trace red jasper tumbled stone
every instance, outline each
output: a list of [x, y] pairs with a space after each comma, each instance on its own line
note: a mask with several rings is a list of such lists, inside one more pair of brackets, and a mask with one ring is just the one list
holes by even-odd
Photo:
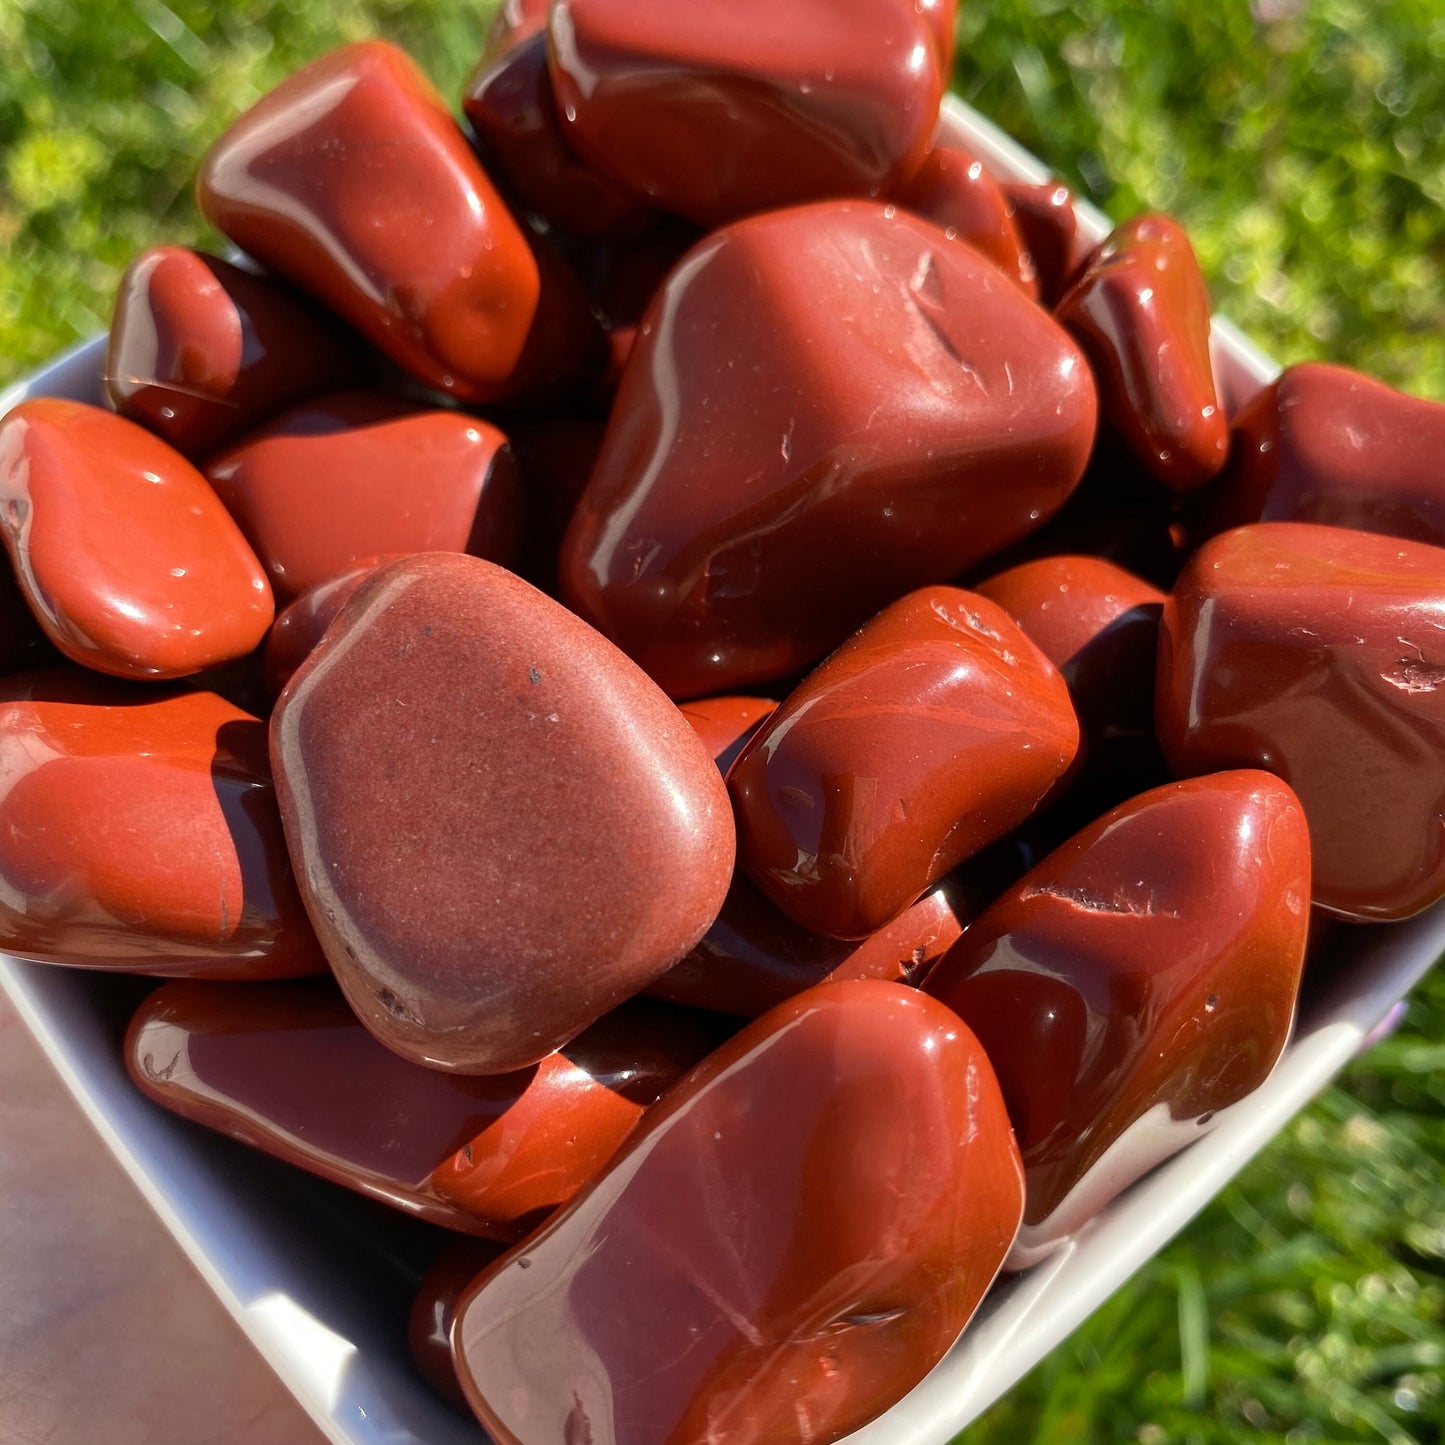
[[917, 217], [867, 202], [831, 202], [752, 218], [710, 236], [684, 258], [653, 302], [622, 381], [601, 455], [564, 541], [560, 570], [567, 599], [677, 698], [725, 692], [786, 675], [814, 661], [885, 604], [915, 587], [946, 580], [1038, 526], [1062, 504], [1084, 470], [1096, 425], [1093, 384], [1082, 356], [1061, 328], [977, 252]]
[[287, 977], [321, 971], [325, 963], [297, 894], [274, 797], [264, 724], [211, 693], [137, 687], [70, 672], [18, 675], [0, 686], [0, 949], [45, 962], [161, 975], [235, 979]]
[[309, 589], [296, 598], [278, 615], [265, 644], [264, 659], [264, 682], [272, 697], [277, 696], [321, 639], [346, 602], [383, 559], [363, 563]]
[[1053, 852], [975, 921], [926, 981], [925, 990], [953, 1008], [975, 1033], [996, 1069], [1028, 1177], [1025, 1223], [1010, 1263], [1026, 1266], [1062, 1242], [1129, 1183], [1197, 1137], [1220, 1110], [1247, 1096], [1267, 1077], [1284, 1047], [1292, 1021], [1309, 929], [1310, 836], [1299, 801], [1283, 782], [1258, 771], [1233, 771], [1162, 786], [1116, 808]]
[[939, 40], [953, 27], [954, 0], [923, 7], [912, 0], [857, 0], [845, 7], [804, 0], [738, 0], [726, 5], [682, 7], [659, 0], [556, 0], [549, 17], [550, 52], [556, 94], [569, 146], [621, 186], [701, 225], [714, 226], [744, 215], [831, 196], [875, 196], [888, 192], [918, 168], [928, 150], [945, 84]]
[[998, 605], [959, 588], [935, 587], [915, 592], [886, 608], [804, 680], [753, 737], [728, 776], [737, 819], [739, 863], [764, 894], [798, 924], [837, 938], [863, 938], [885, 926], [954, 866], [1024, 821], [1065, 772], [1078, 749], [1079, 730], [1066, 685], [1052, 664]]
[[516, 560], [522, 542], [522, 490], [517, 465], [505, 437], [495, 426], [460, 411], [417, 407], [381, 393], [352, 392], [309, 402], [288, 412], [207, 462], [206, 476], [261, 558], [278, 598], [289, 600], [377, 555], [425, 551], [467, 551], [507, 566]]
[[462, 1298], [451, 1333], [464, 1393], [498, 1445], [693, 1445], [724, 1440], [826, 1445], [875, 1418], [924, 1377], [965, 1326], [1014, 1238], [1022, 1201], [1018, 1156], [988, 1060], [956, 1016], [926, 996], [894, 984], [865, 981], [812, 989], [754, 1022], [686, 1077], [652, 1111], [603, 1175], [541, 1230], [489, 1268]]
[[203, 253], [164, 245], [139, 254], [122, 277], [110, 333], [105, 378], [108, 393], [118, 412], [147, 427], [188, 457], [199, 460], [216, 447], [308, 397], [357, 383], [365, 370], [357, 341], [282, 285]]
[[408, 1344], [412, 1362], [418, 1372], [441, 1398], [467, 1416], [471, 1411], [463, 1395], [451, 1349], [451, 1330], [458, 1302], [471, 1284], [498, 1255], [499, 1247], [473, 1238], [459, 1238], [446, 1245], [418, 1286], [408, 1320]]
[[1032, 260], [1043, 303], [1052, 307], [1063, 297], [1097, 247], [1081, 225], [1068, 187], [1056, 182], [1033, 184], [1004, 181], [1000, 188], [1011, 209], [1014, 225]]
[[1421, 911], [1445, 892], [1445, 549], [1348, 530], [1301, 523], [1265, 523], [1231, 530], [1203, 545], [1187, 565], [1163, 611], [1155, 717], [1166, 759], [1179, 777], [1234, 767], [1263, 767], [1284, 779], [1298, 795], [1308, 816], [1313, 852], [1313, 902], [1333, 913], [1362, 921], [1399, 919]]
[[151, 995], [133, 1018], [125, 1048], [127, 1067], [141, 1090], [166, 1108], [322, 1177], [441, 1226], [506, 1242], [521, 1238], [602, 1169], [650, 1105], [708, 1051], [709, 1037], [686, 1013], [657, 1004], [633, 1002], [601, 1019], [559, 1052], [522, 1071], [478, 1078], [446, 1074], [402, 1060], [371, 1037], [330, 979], [277, 984], [174, 983]]
[[1230, 463], [1213, 504], [1211, 518], [1215, 530], [1258, 521], [1298, 521], [1353, 528], [1445, 546], [1445, 405], [1411, 397], [1357, 371], [1341, 366], [1307, 363], [1286, 368], [1271, 385], [1262, 389], [1235, 420]]
[[778, 705], [773, 699], [743, 696], [725, 696], [715, 698], [697, 699], [682, 705], [680, 710], [717, 763], [724, 777], [753, 733]]
[[462, 554], [428, 553], [387, 563], [361, 585], [288, 687], [272, 717], [272, 748], [283, 818], [310, 912], [335, 973], [360, 1018], [385, 1044], [416, 1062], [464, 1073], [497, 1073], [524, 1067], [560, 1047], [600, 1015], [644, 988], [688, 951], [713, 921], [725, 896], [734, 856], [733, 824], [718, 768], [678, 711], [635, 666], [566, 609], [495, 565]]
[[1168, 217], [1146, 214], [1129, 220], [1114, 231], [1056, 307], [1056, 315], [1084, 346], [1098, 379], [1101, 407], [1110, 424], [1157, 479], [1177, 491], [1197, 487], [1218, 474], [1228, 457], [1228, 422], [1214, 377], [1209, 345], [1210, 315], [1208, 291], [1190, 242], [1182, 227]]
[[259, 644], [274, 616], [274, 602], [264, 572], [243, 536], [202, 476], [185, 458], [141, 426], [99, 408], [57, 398], [24, 401], [0, 420], [0, 529], [26, 600], [50, 640], [74, 662], [125, 678], [178, 678], [248, 654]]
[[413, 376], [464, 400], [486, 401], [575, 366], [592, 339], [579, 290], [568, 300], [564, 276], [541, 264], [434, 89], [409, 58], [393, 45], [371, 41], [341, 47], [304, 66], [237, 119], [207, 152], [198, 181], [198, 198], [205, 216], [241, 248], [330, 306]]

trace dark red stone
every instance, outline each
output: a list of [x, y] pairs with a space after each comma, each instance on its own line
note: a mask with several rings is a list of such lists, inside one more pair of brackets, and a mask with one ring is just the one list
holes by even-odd
[[272, 697], [278, 696], [292, 676], [314, 649], [346, 602], [383, 559], [367, 561], [309, 589], [291, 602], [277, 617], [265, 644], [264, 665], [265, 684]]
[[205, 475], [264, 563], [277, 597], [288, 600], [377, 556], [424, 551], [467, 551], [509, 567], [517, 558], [522, 542], [522, 495], [517, 466], [504, 435], [495, 426], [460, 411], [417, 407], [378, 392], [339, 393], [295, 408], [209, 461]]
[[496, 10], [487, 36], [484, 57], [499, 55], [534, 34], [545, 31], [551, 0], [503, 0]]
[[1408, 396], [1346, 367], [1307, 363], [1287, 368], [1273, 384], [1260, 391], [1235, 420], [1230, 464], [1212, 506], [1213, 530], [1258, 521], [1297, 521], [1356, 528], [1445, 547], [1445, 405]]
[[1051, 854], [972, 924], [929, 978], [924, 988], [955, 1010], [976, 1034], [997, 1072], [1027, 1172], [1026, 1222], [1010, 1263], [1025, 1266], [1057, 1246], [1129, 1183], [1200, 1135], [1220, 1110], [1242, 1099], [1265, 1080], [1283, 1049], [1292, 1021], [1308, 933], [1309, 837], [1303, 813], [1293, 792], [1269, 774], [1241, 770], [1166, 785], [1118, 807]]
[[1147, 213], [1123, 224], [1102, 245], [1056, 309], [1056, 315], [1081, 343], [1096, 373], [1103, 415], [1157, 480], [1178, 491], [1204, 484], [1222, 470], [1228, 455], [1228, 423], [1215, 381], [1209, 347], [1210, 317], [1208, 290], [1188, 238], [1176, 221]]
[[855, 0], [845, 8], [793, 0], [734, 0], [725, 6], [681, 7], [664, 0], [557, 0], [550, 13], [549, 32], [554, 84], [569, 146], [626, 190], [707, 227], [751, 213], [833, 196], [875, 196], [891, 191], [917, 168], [928, 150], [945, 82], [939, 41], [952, 29], [954, 0], [929, 6], [927, 15], [913, 0]]
[[478, 1078], [443, 1073], [408, 1062], [385, 1048], [360, 1023], [330, 979], [282, 984], [173, 983], [150, 995], [131, 1023], [125, 1050], [127, 1065], [140, 1090], [168, 1109], [320, 1176], [437, 1225], [506, 1242], [520, 1239], [601, 1170], [649, 1107], [707, 1051], [708, 1037], [681, 1011], [637, 1001], [601, 1019], [559, 1052], [522, 1071]]
[[362, 584], [291, 683], [272, 717], [272, 745], [283, 817], [311, 914], [334, 971], [363, 1022], [404, 1058], [463, 1073], [497, 1073], [526, 1066], [563, 1045], [599, 1016], [648, 985], [700, 939], [722, 906], [734, 859], [733, 825], [717, 767], [679, 712], [634, 665], [560, 605], [495, 565], [460, 554], [430, 553], [386, 563]]
[[1050, 307], [1056, 305], [1076, 279], [1096, 249], [1096, 244], [1081, 228], [1068, 187], [1060, 183], [1031, 184], [1006, 181], [1000, 184], [1002, 192], [1011, 209], [1014, 225], [1033, 262], [1042, 301]]
[[470, 1410], [460, 1384], [451, 1348], [451, 1328], [460, 1298], [485, 1267], [498, 1256], [498, 1246], [473, 1239], [460, 1239], [448, 1244], [420, 1282], [408, 1320], [408, 1343], [412, 1361], [418, 1372], [441, 1398], [468, 1417]]
[[43, 962], [171, 976], [243, 979], [287, 977], [320, 971], [325, 966], [296, 890], [276, 808], [267, 753], [265, 724], [210, 693], [130, 686], [84, 673], [20, 674], [0, 686], [0, 949]]
[[677, 698], [732, 691], [792, 673], [817, 659], [886, 603], [919, 585], [945, 580], [1037, 527], [1062, 504], [1083, 471], [1093, 437], [1096, 404], [1087, 365], [1065, 333], [982, 256], [917, 217], [867, 202], [831, 202], [753, 218], [712, 235], [682, 261], [653, 303], [624, 376], [600, 458], [564, 543], [561, 568], [565, 596]]
[[557, 595], [557, 557], [574, 509], [588, 481], [603, 439], [606, 422], [572, 414], [549, 412], [532, 417], [521, 415], [509, 420], [509, 441], [522, 473], [524, 500], [524, 540], [514, 571], [551, 595]]
[[1313, 849], [1314, 903], [1349, 919], [1388, 920], [1411, 916], [1445, 893], [1445, 549], [1358, 532], [1299, 523], [1264, 523], [1227, 532], [1204, 545], [1186, 567], [1163, 611], [1155, 720], [1166, 759], [1180, 777], [1235, 767], [1262, 767], [1284, 779], [1298, 795], [1308, 818]]
[[1066, 771], [1079, 747], [1078, 725], [1064, 681], [1046, 658], [997, 605], [958, 588], [936, 587], [915, 592], [888, 607], [806, 678], [754, 735], [727, 779], [737, 815], [739, 865], [772, 902], [805, 928], [839, 938], [865, 938], [891, 921], [957, 864], [1023, 822]]
[[680, 710], [717, 763], [721, 773], [725, 776], [738, 755], [759, 726], [777, 707], [776, 700], [739, 695], [695, 700], [682, 705]]
[[812, 989], [753, 1023], [676, 1086], [639, 1127], [607, 1172], [540, 1231], [485, 1271], [459, 1305], [451, 1336], [465, 1394], [497, 1445], [696, 1445], [719, 1440], [825, 1445], [873, 1420], [925, 1376], [967, 1323], [1015, 1236], [1022, 1199], [1018, 1158], [988, 1059], [953, 1014], [914, 990], [869, 980]]
[[183, 677], [252, 652], [264, 636], [275, 612], [271, 591], [255, 555], [202, 476], [185, 458], [141, 426], [94, 406], [44, 397], [23, 402], [0, 420], [0, 529], [27, 603], [51, 641], [69, 658], [98, 671], [125, 677], [160, 679]]
[[163, 245], [138, 254], [122, 277], [110, 333], [105, 376], [107, 391], [118, 412], [149, 428], [193, 461], [307, 397], [357, 384], [366, 369], [359, 342], [283, 286], [204, 253]]

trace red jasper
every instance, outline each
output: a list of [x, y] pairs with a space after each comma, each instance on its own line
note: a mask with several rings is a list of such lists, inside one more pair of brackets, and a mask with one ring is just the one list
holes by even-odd
[[383, 559], [365, 562], [309, 589], [294, 600], [279, 614], [266, 641], [264, 659], [265, 686], [273, 697], [278, 695], [317, 645], [346, 602]]
[[201, 252], [163, 245], [135, 257], [121, 279], [110, 334], [105, 377], [107, 391], [118, 412], [146, 427], [194, 460], [288, 407], [320, 393], [354, 384], [365, 370], [356, 340], [283, 286]]
[[518, 470], [505, 436], [493, 425], [459, 411], [416, 407], [381, 393], [360, 392], [335, 395], [297, 407], [209, 461], [206, 476], [263, 561], [277, 595], [288, 600], [378, 555], [424, 551], [467, 551], [508, 566], [518, 557], [522, 537], [522, 497]]
[[1263, 767], [1284, 779], [1297, 792], [1309, 821], [1314, 860], [1313, 901], [1330, 912], [1363, 921], [1406, 918], [1445, 896], [1445, 549], [1342, 529], [1298, 523], [1264, 523], [1227, 532], [1200, 547], [1182, 574], [1162, 614], [1156, 708], [1160, 744], [1177, 776], [1235, 767]]
[[794, 921], [813, 931], [844, 939], [866, 937], [890, 922], [953, 867], [1025, 820], [1065, 772], [1078, 749], [1079, 730], [1066, 685], [1050, 662], [999, 607], [975, 594], [946, 586], [918, 590], [885, 609], [804, 680], [752, 738], [727, 780], [737, 816], [739, 864], [770, 899]]
[[927, 219], [976, 248], [1002, 269], [1032, 299], [1038, 300], [1039, 288], [1034, 263], [1015, 226], [1012, 209], [998, 184], [977, 159], [956, 144], [936, 143], [918, 170], [892, 197], [898, 204]]
[[832, 202], [752, 218], [713, 235], [688, 254], [654, 300], [623, 378], [601, 455], [564, 543], [560, 571], [569, 603], [632, 656], [675, 698], [738, 690], [806, 667], [890, 600], [920, 585], [945, 580], [1032, 530], [1061, 505], [1083, 472], [1094, 432], [1096, 398], [1084, 359], [1062, 330], [977, 252], [917, 217], [865, 202]]
[[1235, 420], [1231, 461], [1213, 505], [1212, 520], [1215, 530], [1257, 521], [1302, 521], [1374, 532], [1445, 546], [1445, 477], [1440, 460], [1445, 453], [1445, 405], [1408, 396], [1359, 372], [1341, 366], [1307, 363], [1290, 367], [1254, 397]]
[[402, 1060], [371, 1037], [330, 979], [270, 985], [181, 982], [165, 986], [148, 998], [132, 1020], [124, 1052], [131, 1076], [144, 1093], [169, 1109], [303, 1169], [437, 1225], [502, 1241], [519, 1240], [602, 1169], [643, 1115], [671, 1084], [707, 1053], [708, 1037], [684, 1013], [639, 1001], [604, 1017], [559, 1052], [522, 1071], [479, 1078], [445, 1074]]
[[724, 777], [737, 756], [760, 725], [778, 706], [773, 699], [741, 696], [727, 696], [692, 701], [681, 706], [681, 712], [715, 760]]
[[54, 398], [22, 402], [0, 421], [0, 528], [28, 604], [51, 641], [71, 659], [98, 671], [135, 678], [177, 678], [244, 655], [256, 648], [273, 619], [274, 603], [264, 573], [246, 541], [199, 472], [173, 449], [136, 424], [96, 407]]
[[1216, 385], [1210, 353], [1210, 313], [1207, 287], [1185, 231], [1168, 217], [1145, 214], [1116, 228], [1057, 306], [1056, 315], [1085, 348], [1096, 373], [1104, 416], [1158, 481], [1178, 491], [1194, 488], [1213, 478], [1224, 466], [1228, 452], [1228, 422]]
[[408, 1345], [414, 1367], [438, 1395], [463, 1414], [471, 1414], [460, 1384], [450, 1344], [452, 1323], [462, 1294], [499, 1252], [497, 1246], [466, 1237], [448, 1243], [419, 1284], [408, 1321]]
[[577, 367], [592, 336], [580, 294], [564, 296], [564, 278], [544, 270], [437, 93], [409, 58], [395, 46], [375, 41], [343, 46], [304, 66], [237, 119], [209, 150], [198, 181], [198, 198], [205, 216], [243, 249], [329, 305], [415, 378], [464, 400], [485, 401]]
[[243, 979], [286, 977], [319, 971], [325, 966], [296, 890], [275, 804], [263, 723], [210, 693], [137, 688], [78, 673], [33, 673], [0, 684], [0, 948], [43, 962], [171, 976]]
[[387, 563], [362, 584], [288, 687], [272, 717], [272, 746], [283, 818], [312, 917], [334, 971], [361, 1020], [387, 1045], [413, 1061], [463, 1073], [499, 1073], [529, 1065], [566, 1043], [601, 1014], [644, 988], [689, 950], [717, 915], [731, 874], [735, 841], [726, 796], [716, 765], [676, 709], [635, 666], [562, 606], [499, 567], [463, 554], [428, 553]]
[[988, 1060], [955, 1015], [914, 990], [869, 980], [813, 989], [757, 1020], [691, 1073], [652, 1111], [601, 1177], [532, 1237], [489, 1268], [462, 1298], [451, 1332], [464, 1392], [497, 1445], [695, 1445], [723, 1439], [825, 1445], [875, 1419], [928, 1373], [966, 1324], [1014, 1238], [1023, 1197], [1017, 1153]]
[[1051, 854], [975, 921], [926, 982], [925, 990], [953, 1008], [976, 1034], [997, 1073], [1027, 1173], [1025, 1221], [1011, 1264], [1030, 1264], [1075, 1231], [1125, 1186], [1199, 1135], [1220, 1110], [1244, 1098], [1269, 1076], [1291, 1028], [1309, 927], [1310, 840], [1303, 812], [1291, 790], [1269, 774], [1238, 770], [1167, 785], [1122, 804]]
[[1032, 261], [1043, 303], [1054, 307], [1076, 279], [1096, 249], [1095, 243], [1081, 227], [1068, 187], [1056, 182], [1034, 184], [1001, 182], [1001, 190], [1010, 208], [1014, 225]]
[[954, 0], [923, 8], [910, 0], [858, 0], [846, 7], [771, 0], [735, 0], [728, 5], [679, 7], [661, 0], [557, 0], [550, 13], [549, 31], [554, 83], [568, 145], [626, 190], [707, 227], [752, 213], [832, 196], [875, 196], [890, 191], [918, 168], [930, 144], [944, 85], [939, 39], [953, 28]]
[[536, 33], [545, 32], [551, 0], [503, 0], [496, 10], [486, 40], [483, 58], [499, 55]]

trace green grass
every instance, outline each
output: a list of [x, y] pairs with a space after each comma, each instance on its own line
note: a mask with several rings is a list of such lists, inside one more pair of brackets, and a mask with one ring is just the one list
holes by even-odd
[[[1243, 3], [966, 0], [956, 87], [1117, 217], [1146, 206], [1172, 210], [1189, 224], [1221, 308], [1280, 358], [1328, 357], [1354, 363], [1423, 395], [1445, 400], [1445, 9], [1430, 0], [1310, 0], [1293, 19], [1260, 24]], [[1405, 1028], [1349, 1071], [1177, 1241], [963, 1438], [970, 1445], [1088, 1442], [1439, 1442], [1445, 1434], [1445, 980], [1439, 972], [1420, 990]], [[0, 0], [0, 383], [105, 324], [118, 273], [134, 250], [158, 240], [204, 240], [189, 194], [196, 160], [226, 119], [303, 60], [338, 41], [381, 32], [406, 44], [451, 97], [478, 52], [489, 3], [419, 0]]]

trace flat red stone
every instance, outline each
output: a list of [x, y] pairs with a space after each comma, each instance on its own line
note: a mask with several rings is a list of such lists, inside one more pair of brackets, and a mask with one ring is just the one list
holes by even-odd
[[975, 250], [911, 215], [866, 202], [831, 202], [752, 218], [708, 237], [681, 262], [653, 303], [622, 381], [601, 455], [565, 540], [560, 569], [567, 599], [678, 698], [744, 689], [806, 667], [892, 599], [918, 586], [947, 579], [1039, 526], [1059, 508], [1083, 472], [1095, 430], [1094, 386], [1081, 355], [1062, 330]]
[[291, 683], [272, 717], [272, 749], [287, 834], [323, 946], [349, 1001], [380, 1040], [414, 1061], [465, 1073], [497, 1073], [526, 1066], [563, 1045], [600, 1015], [646, 987], [700, 939], [721, 907], [734, 859], [732, 820], [716, 765], [676, 709], [629, 661], [560, 605], [495, 565], [459, 554], [431, 553], [387, 563], [363, 583]]
[[325, 965], [297, 893], [274, 799], [264, 724], [211, 693], [133, 687], [77, 672], [21, 674], [0, 685], [0, 949], [44, 962], [171, 976], [243, 979], [286, 977], [320, 971]]
[[1081, 230], [1069, 188], [1055, 181], [1038, 185], [1005, 181], [1000, 188], [1011, 209], [1014, 224], [1032, 260], [1043, 302], [1050, 307], [1056, 305], [1081, 272], [1096, 248], [1095, 243]]
[[846, 8], [809, 0], [733, 0], [727, 5], [681, 7], [664, 0], [557, 0], [550, 12], [549, 35], [554, 84], [569, 146], [621, 186], [701, 225], [712, 226], [744, 215], [826, 197], [881, 195], [917, 169], [929, 146], [944, 86], [939, 43], [953, 27], [954, 0], [923, 7], [910, 0], [853, 0]]
[[105, 376], [107, 391], [118, 412], [147, 427], [193, 460], [308, 397], [356, 384], [365, 372], [365, 356], [356, 339], [283, 286], [201, 252], [165, 245], [141, 252], [122, 276], [110, 333]]
[[330, 979], [280, 984], [172, 983], [151, 994], [131, 1022], [125, 1048], [127, 1066], [141, 1092], [173, 1111], [329, 1180], [443, 1227], [506, 1242], [522, 1238], [602, 1169], [648, 1108], [709, 1049], [707, 1035], [683, 1012], [639, 1001], [607, 1015], [558, 1053], [520, 1072], [477, 1078], [445, 1074], [410, 1063], [384, 1048], [360, 1023]]
[[1264, 523], [1227, 532], [1199, 548], [1165, 605], [1161, 632], [1156, 717], [1160, 743], [1176, 776], [1236, 767], [1263, 767], [1289, 782], [1304, 806], [1313, 845], [1313, 902], [1333, 913], [1362, 921], [1407, 918], [1445, 894], [1445, 549], [1353, 531], [1298, 523]]
[[178, 678], [247, 654], [259, 644], [273, 618], [272, 593], [254, 553], [201, 474], [181, 455], [135, 423], [95, 407], [53, 398], [24, 401], [0, 420], [0, 528], [28, 604], [51, 641], [71, 659], [97, 671], [135, 678]]
[[1104, 416], [1156, 479], [1177, 490], [1188, 490], [1208, 481], [1222, 470], [1228, 455], [1228, 423], [1215, 381], [1209, 347], [1210, 317], [1208, 290], [1187, 235], [1173, 219], [1145, 214], [1120, 225], [1099, 249], [1056, 309], [1057, 318], [1079, 339], [1095, 369]]
[[979, 1039], [998, 1074], [1027, 1173], [1026, 1223], [1010, 1263], [1027, 1265], [1059, 1245], [1123, 1188], [1206, 1130], [1218, 1111], [1246, 1097], [1267, 1077], [1284, 1047], [1293, 1017], [1308, 932], [1309, 836], [1303, 813], [1291, 790], [1267, 773], [1237, 770], [1164, 786], [1116, 808], [1050, 855], [975, 921], [926, 981], [925, 989], [958, 1012]]
[[910, 989], [871, 980], [812, 989], [753, 1023], [690, 1074], [651, 1112], [605, 1173], [540, 1231], [488, 1269], [461, 1300], [451, 1334], [464, 1392], [497, 1445], [692, 1445], [724, 1440], [826, 1445], [877, 1417], [928, 1373], [967, 1323], [1015, 1236], [1022, 1201], [1019, 1162], [989, 1062], [968, 1031], [942, 1006]]
[[357, 392], [335, 395], [298, 406], [209, 461], [205, 475], [263, 561], [277, 596], [286, 600], [380, 555], [425, 551], [467, 551], [509, 567], [516, 559], [522, 542], [522, 495], [517, 466], [504, 434], [491, 424], [459, 411], [417, 407], [381, 393]]
[[890, 922], [952, 868], [1025, 820], [1065, 772], [1079, 747], [1078, 725], [1063, 678], [1001, 608], [974, 593], [936, 586], [909, 595], [884, 610], [802, 682], [752, 738], [728, 776], [737, 819], [739, 865], [774, 904], [805, 928], [839, 938], [864, 938]]

